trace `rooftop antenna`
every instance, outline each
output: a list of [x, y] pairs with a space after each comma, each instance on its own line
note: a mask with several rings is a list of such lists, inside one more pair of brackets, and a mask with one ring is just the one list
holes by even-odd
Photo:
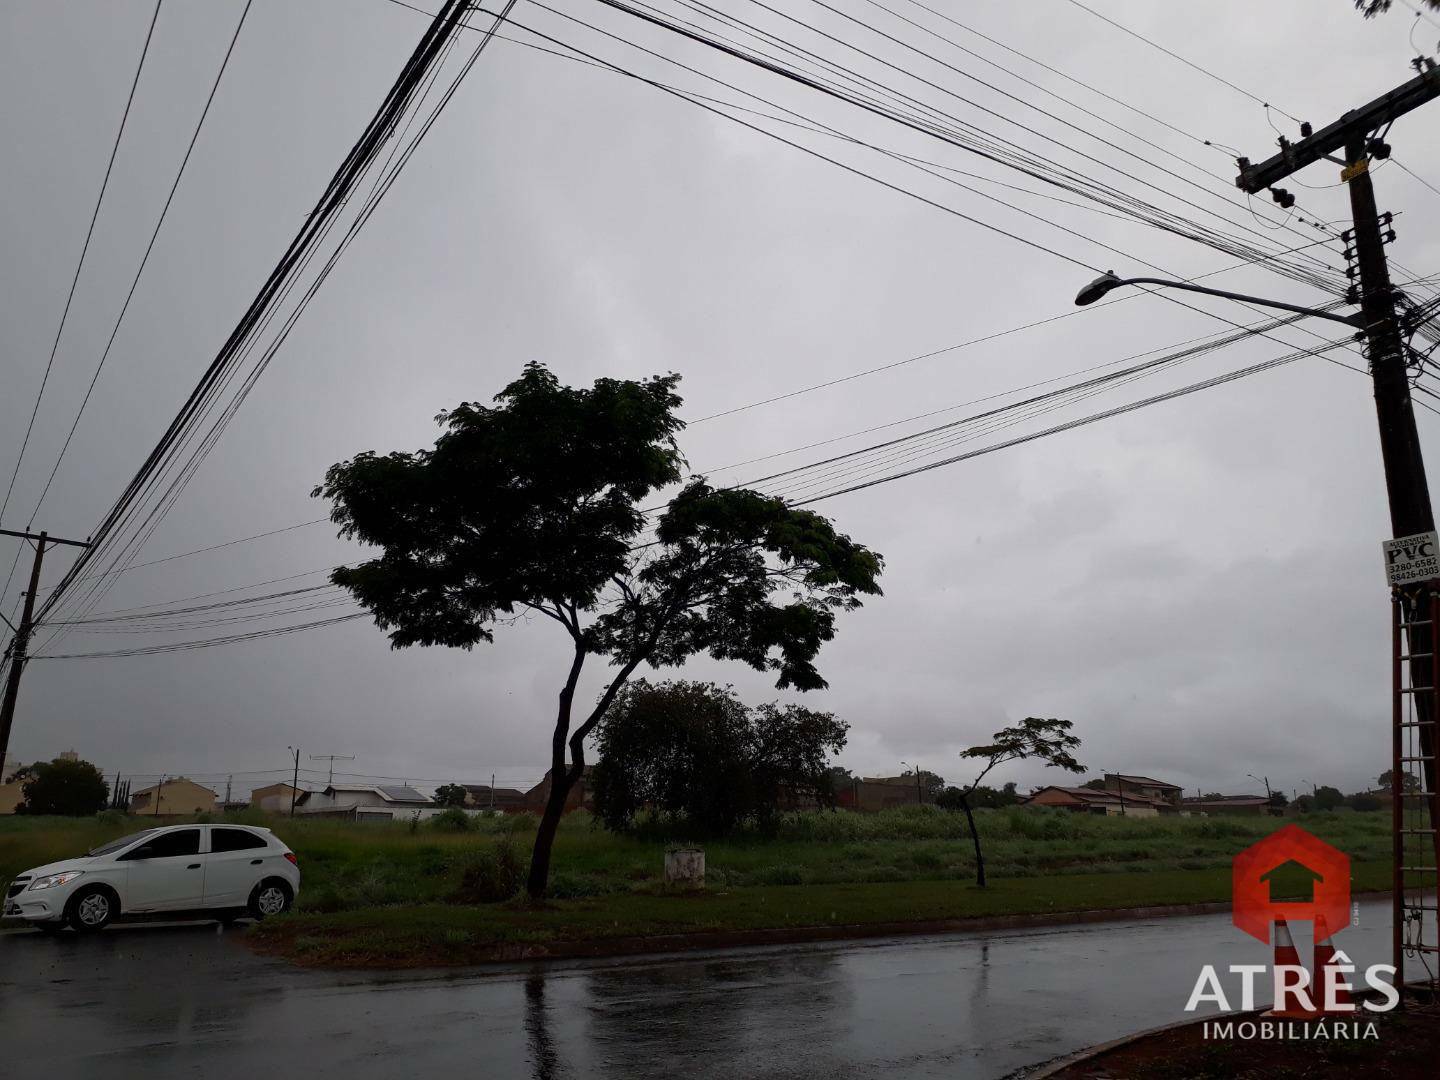
[[333, 766], [335, 761], [355, 761], [355, 756], [327, 755], [315, 755], [310, 755], [310, 760], [325, 760], [329, 762], [329, 773], [327, 779], [327, 787], [333, 786]]

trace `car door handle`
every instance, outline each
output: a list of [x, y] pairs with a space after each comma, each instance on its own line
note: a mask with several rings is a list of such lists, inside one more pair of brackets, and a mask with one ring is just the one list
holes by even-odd
[[250, 861], [250, 865], [260, 865], [263, 863], [263, 859], [259, 858], [255, 858]]
[[201, 864], [197, 863], [195, 864], [188, 864], [186, 868], [189, 869], [197, 869], [201, 868]]

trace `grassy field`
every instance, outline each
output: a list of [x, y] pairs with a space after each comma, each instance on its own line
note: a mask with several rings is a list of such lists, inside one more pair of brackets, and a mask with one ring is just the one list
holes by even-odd
[[[536, 821], [526, 816], [481, 819], [468, 831], [338, 821], [244, 818], [271, 826], [297, 853], [305, 882], [296, 912], [253, 931], [262, 945], [316, 963], [466, 962], [522, 946], [675, 933], [828, 926], [1226, 900], [1229, 896], [1229, 865], [1233, 855], [1280, 825], [1276, 819], [1218, 818], [1121, 819], [1017, 809], [984, 813], [979, 821], [992, 888], [973, 888], [973, 853], [963, 817], [923, 806], [867, 815], [819, 812], [793, 815], [770, 837], [750, 836], [706, 844], [707, 888], [700, 894], [677, 894], [660, 882], [665, 839], [614, 835], [594, 827], [583, 813], [567, 817], [557, 839], [550, 901], [539, 908], [517, 903], [474, 903], [473, 880], [493, 877], [497, 851], [508, 845], [523, 867]], [[107, 814], [100, 819], [0, 818], [0, 876], [79, 852], [147, 822]], [[1389, 818], [1383, 814], [1335, 813], [1294, 819], [1351, 856], [1356, 889], [1388, 884]]]

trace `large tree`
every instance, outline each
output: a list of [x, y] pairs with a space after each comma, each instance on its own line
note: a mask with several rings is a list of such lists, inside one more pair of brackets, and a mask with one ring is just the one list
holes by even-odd
[[682, 681], [653, 684], [640, 678], [622, 689], [597, 732], [598, 759], [593, 783], [596, 813], [610, 829], [628, 829], [646, 809], [678, 822], [695, 835], [723, 835], [744, 824], [769, 825], [789, 800], [834, 805], [835, 779], [828, 756], [844, 748], [849, 725], [831, 715], [795, 705], [770, 703], [749, 709], [728, 686]]
[[[381, 549], [378, 557], [331, 575], [368, 608], [395, 648], [435, 644], [468, 649], [493, 640], [494, 628], [533, 612], [555, 622], [570, 639], [571, 657], [560, 688], [551, 741], [551, 785], [532, 853], [526, 889], [534, 897], [545, 892], [553, 841], [567, 797], [585, 768], [585, 741], [639, 665], [675, 666], [700, 653], [776, 673], [778, 687], [808, 690], [826, 686], [814, 663], [822, 644], [834, 637], [836, 612], [860, 606], [862, 596], [879, 594], [880, 556], [837, 532], [825, 517], [750, 490], [713, 488], [693, 478], [661, 509], [648, 538], [646, 502], [682, 481], [676, 374], [639, 381], [599, 379], [589, 389], [563, 386], [544, 366], [532, 363], [488, 405], [467, 402], [437, 418], [444, 429], [433, 448], [380, 455], [368, 452], [331, 467], [316, 494], [328, 498], [341, 533]], [[582, 670], [589, 656], [605, 657], [611, 667], [595, 706], [572, 728], [572, 708]]]
[[37, 762], [22, 771], [22, 800], [17, 806], [16, 813], [75, 816], [90, 816], [106, 808], [108, 788], [101, 771], [87, 761], [58, 759], [48, 762]]
[[975, 795], [985, 777], [999, 765], [1024, 760], [1040, 760], [1048, 767], [1058, 767], [1074, 773], [1083, 772], [1085, 768], [1073, 757], [1073, 751], [1079, 747], [1080, 739], [1069, 733], [1074, 724], [1068, 720], [1028, 717], [1019, 723], [995, 732], [989, 743], [970, 747], [959, 754], [961, 758], [985, 763], [969, 786], [957, 789], [956, 799], [966, 815], [976, 858], [977, 886], [983, 888], [987, 885], [981, 842], [974, 818]]

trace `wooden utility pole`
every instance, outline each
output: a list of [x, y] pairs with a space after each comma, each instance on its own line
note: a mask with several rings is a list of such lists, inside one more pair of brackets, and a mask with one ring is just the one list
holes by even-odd
[[[1354, 227], [1343, 235], [1348, 275], [1359, 279], [1346, 298], [1360, 305], [1376, 410], [1393, 537], [1397, 540], [1434, 532], [1435, 524], [1410, 392], [1406, 335], [1398, 308], [1400, 296], [1390, 280], [1384, 246], [1395, 239], [1391, 215], [1378, 214], [1370, 168], [1370, 161], [1390, 157], [1385, 138], [1396, 119], [1440, 96], [1440, 72], [1431, 60], [1416, 59], [1417, 77], [1315, 132], [1303, 124], [1299, 143], [1280, 138], [1281, 153], [1256, 166], [1241, 157], [1237, 187], [1255, 194], [1321, 158], [1342, 166], [1340, 180], [1348, 185]], [[1419, 955], [1427, 972], [1440, 947], [1426, 932], [1436, 907], [1425, 903], [1440, 870], [1440, 789], [1437, 785], [1437, 651], [1440, 616], [1436, 579], [1395, 587], [1393, 623], [1392, 782], [1393, 812], [1392, 957], [1400, 984], [1405, 980], [1405, 957]], [[1418, 762], [1424, 781], [1422, 800], [1429, 804], [1429, 828], [1410, 827], [1404, 805], [1403, 768]], [[1412, 858], [1407, 838], [1424, 836], [1431, 855]], [[1402, 728], [1418, 736], [1420, 754], [1405, 754]], [[1273, 191], [1281, 206], [1294, 204], [1288, 192]]]
[[300, 751], [298, 748], [289, 747], [294, 756], [294, 769], [292, 783], [292, 790], [289, 814], [293, 819], [295, 813], [295, 809], [298, 790], [298, 766]]
[[[1297, 143], [1280, 138], [1280, 153], [1256, 165], [1241, 157], [1237, 187], [1254, 195], [1309, 165], [1324, 159], [1342, 166], [1341, 180], [1348, 184], [1354, 228], [1341, 236], [1350, 244], [1345, 255], [1354, 258], [1358, 289], [1352, 288], [1350, 298], [1362, 308], [1393, 536], [1398, 538], [1433, 531], [1435, 524], [1410, 392], [1405, 343], [1397, 311], [1398, 294], [1391, 284], [1384, 247], [1394, 236], [1393, 230], [1383, 233], [1370, 172], [1370, 160], [1388, 158], [1391, 149], [1382, 139], [1396, 119], [1440, 96], [1440, 70], [1427, 60], [1418, 60], [1416, 77], [1314, 133], [1306, 124]], [[1427, 664], [1414, 664], [1412, 674], [1416, 708], [1426, 715], [1434, 713], [1434, 683]], [[1427, 791], [1437, 792], [1434, 733], [1427, 727], [1420, 729]], [[1407, 641], [1410, 655], [1429, 655], [1435, 639], [1430, 625], [1408, 625]], [[1428, 616], [1416, 617], [1416, 604], [1407, 602], [1406, 623], [1423, 623]], [[1343, 151], [1343, 160], [1332, 156]]]
[[22, 614], [7, 652], [10, 661], [3, 698], [0, 702], [0, 762], [5, 761], [17, 702], [21, 676], [28, 659], [28, 645], [34, 629], [33, 619], [35, 600], [38, 592], [41, 569], [45, 552], [48, 546], [65, 545], [86, 548], [89, 543], [50, 537], [44, 530], [37, 534], [0, 529], [0, 535], [15, 537], [31, 542], [34, 549], [34, 556], [27, 590], [24, 595]]

